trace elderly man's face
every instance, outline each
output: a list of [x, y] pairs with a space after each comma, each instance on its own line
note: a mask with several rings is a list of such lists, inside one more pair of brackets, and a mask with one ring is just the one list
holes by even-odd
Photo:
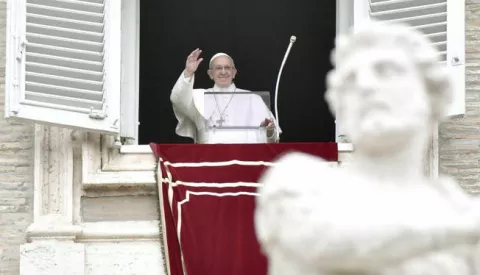
[[234, 68], [232, 60], [226, 56], [219, 56], [214, 59], [211, 67], [208, 72], [209, 75], [216, 85], [220, 87], [225, 88], [231, 85], [236, 74], [236, 69]]
[[430, 113], [427, 91], [424, 85], [423, 79], [412, 60], [402, 49], [375, 47], [371, 49], [362, 49], [348, 57], [338, 70], [343, 81], [339, 90], [340, 109], [338, 113], [338, 118], [341, 122], [352, 142], [366, 146], [370, 145], [379, 147], [383, 144], [390, 146], [403, 142], [416, 131], [425, 131], [427, 126]]

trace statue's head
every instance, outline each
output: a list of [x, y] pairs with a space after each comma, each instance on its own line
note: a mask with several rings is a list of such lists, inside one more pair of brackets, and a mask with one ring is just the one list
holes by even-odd
[[443, 118], [452, 96], [451, 84], [447, 74], [446, 64], [440, 62], [439, 53], [425, 36], [410, 27], [402, 25], [393, 25], [372, 21], [346, 36], [337, 38], [336, 47], [332, 53], [332, 61], [335, 68], [328, 74], [326, 99], [338, 122], [354, 145], [363, 147], [382, 148], [386, 146], [396, 146], [414, 138], [425, 135], [433, 123]]

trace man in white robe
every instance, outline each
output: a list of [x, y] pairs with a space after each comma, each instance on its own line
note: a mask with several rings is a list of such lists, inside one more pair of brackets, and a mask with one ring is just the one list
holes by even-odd
[[170, 99], [172, 103], [174, 113], [178, 121], [176, 133], [181, 136], [193, 138], [196, 143], [257, 143], [278, 142], [281, 131], [273, 115], [261, 97], [249, 91], [237, 88], [233, 82], [236, 74], [236, 69], [232, 58], [224, 53], [218, 53], [210, 59], [208, 74], [214, 82], [213, 88], [207, 89], [194, 89], [194, 75], [203, 58], [199, 58], [202, 50], [196, 49], [187, 57], [185, 69], [178, 79], [172, 90]]

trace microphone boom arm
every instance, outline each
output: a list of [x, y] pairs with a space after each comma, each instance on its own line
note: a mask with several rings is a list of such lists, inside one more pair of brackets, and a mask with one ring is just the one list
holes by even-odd
[[[281, 65], [278, 76], [277, 77], [275, 92], [275, 103], [274, 105], [276, 118], [278, 127], [280, 128], [280, 123], [278, 109], [278, 91], [280, 80], [282, 74], [283, 68], [285, 64], [291, 49], [296, 40], [296, 36], [291, 36], [290, 38], [290, 42]], [[277, 141], [279, 137], [279, 132], [277, 129]]]

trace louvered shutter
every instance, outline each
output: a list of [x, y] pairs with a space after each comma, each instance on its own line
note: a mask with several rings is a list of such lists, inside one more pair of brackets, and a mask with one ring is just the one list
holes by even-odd
[[121, 7], [120, 0], [17, 0], [8, 2], [7, 61], [6, 90], [6, 117], [11, 117], [45, 123], [111, 133], [119, 133], [120, 83], [120, 23]]
[[440, 53], [441, 60], [448, 68], [454, 84], [454, 99], [448, 114], [453, 115], [464, 114], [465, 110], [465, 24], [465, 0], [365, 0], [359, 1], [355, 0], [355, 8], [354, 25], [371, 18], [380, 21], [405, 23], [423, 32], [437, 48]]

